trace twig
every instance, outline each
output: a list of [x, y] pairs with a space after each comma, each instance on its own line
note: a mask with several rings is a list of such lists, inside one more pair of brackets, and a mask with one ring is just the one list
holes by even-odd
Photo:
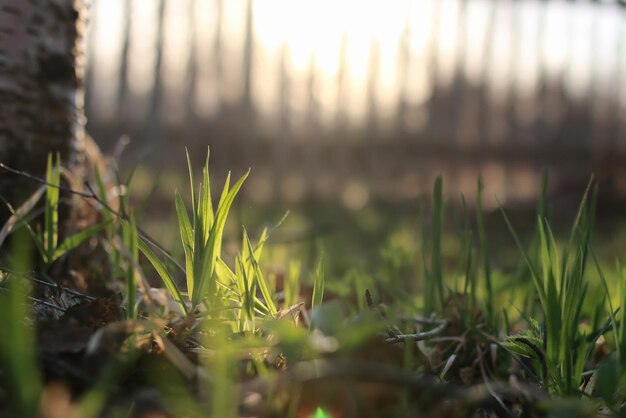
[[[56, 310], [58, 310], [62, 312], [66, 312], [66, 309], [61, 307], [37, 298], [23, 294], [20, 296], [25, 297], [30, 300], [36, 303], [36, 304], [40, 304]], [[10, 293], [9, 289], [4, 288], [0, 288], [0, 292], [2, 292], [6, 294]]]
[[387, 334], [389, 335], [389, 338], [393, 338], [397, 336], [402, 334], [399, 328], [391, 322], [384, 311], [380, 305], [375, 306], [369, 289], [365, 289], [365, 294], [366, 302], [370, 310], [377, 312], [381, 319], [387, 322], [388, 324]]
[[390, 343], [395, 343], [402, 342], [409, 339], [415, 341], [421, 341], [426, 340], [435, 336], [443, 332], [448, 325], [449, 321], [444, 321], [436, 327], [429, 331], [421, 332], [410, 334], [398, 334], [386, 339], [385, 342]]
[[88, 198], [92, 198], [93, 196], [87, 193], [79, 191], [63, 186], [50, 183], [42, 179], [27, 172], [19, 170], [9, 167], [3, 163], [0, 163], [0, 167], [10, 172], [24, 177], [41, 184], [59, 189], [59, 190], [68, 192], [77, 195]]
[[5, 223], [0, 231], [0, 247], [1, 247], [5, 239], [27, 214], [32, 211], [32, 210], [43, 194], [45, 190], [45, 186], [40, 186], [20, 207], [15, 210], [4, 198], [1, 199], [5, 202], [12, 214]]
[[29, 279], [41, 285], [43, 285], [54, 288], [61, 291], [61, 292], [65, 292], [77, 297], [86, 299], [92, 301], [96, 300], [97, 298], [80, 292], [73, 289], [62, 286], [57, 283], [52, 283], [33, 277]]
[[25, 280], [29, 280], [42, 285], [50, 287], [57, 290], [71, 294], [74, 296], [92, 301], [97, 298], [80, 292], [73, 289], [62, 286], [55, 282], [52, 282], [39, 279], [33, 276], [31, 277], [26, 277], [34, 273], [30, 271], [25, 271], [21, 272], [1, 266], [0, 267], [0, 272], [5, 272], [10, 274], [16, 278], [22, 278]]
[[476, 350], [479, 355], [477, 360], [480, 368], [484, 383], [486, 389], [507, 414], [511, 414], [510, 410], [504, 403], [502, 399], [495, 391], [492, 387], [490, 383], [483, 363], [484, 351], [481, 350], [478, 343], [476, 343]]
[[[182, 272], [186, 274], [185, 268], [180, 265], [162, 246], [140, 227], [136, 225], [138, 236], [142, 239], [148, 244], [154, 247], [160, 252]], [[130, 221], [129, 217], [125, 214], [120, 213], [109, 206], [107, 202], [99, 198], [93, 190], [89, 184], [90, 183], [85, 182], [85, 186], [90, 192], [89, 197], [97, 202], [101, 205], [112, 214], [125, 221]]]
[[[84, 183], [86, 188], [89, 190], [89, 193], [76, 190], [70, 187], [67, 187], [50, 183], [40, 178], [23, 171], [12, 168], [0, 162], [0, 168], [10, 172], [24, 177], [43, 185], [56, 188], [63, 191], [95, 201], [112, 214], [125, 221], [129, 221], [128, 216], [117, 211], [109, 206], [106, 201], [100, 199], [87, 182]], [[185, 268], [180, 265], [161, 245], [137, 225], [137, 230], [138, 236], [148, 244], [156, 249], [161, 253], [182, 272], [185, 273]]]

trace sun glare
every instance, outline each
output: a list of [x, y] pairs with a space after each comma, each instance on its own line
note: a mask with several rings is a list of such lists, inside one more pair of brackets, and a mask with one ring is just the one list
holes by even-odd
[[[623, 65], [624, 58], [615, 52], [626, 35], [622, 17], [611, 8], [597, 8], [588, 3], [556, 1], [547, 3], [440, 0], [400, 0], [391, 2], [350, 0], [209, 0], [165, 1], [163, 56], [161, 79], [166, 90], [170, 117], [181, 111], [180, 100], [187, 91], [193, 48], [196, 75], [193, 101], [199, 114], [213, 115], [223, 104], [238, 104], [244, 91], [247, 7], [252, 6], [250, 83], [253, 106], [273, 126], [285, 109], [289, 112], [289, 123], [299, 124], [314, 105], [321, 123], [343, 121], [358, 126], [375, 111], [379, 122], [392, 117], [401, 98], [414, 113], [416, 127], [425, 115], [419, 115], [421, 105], [428, 101], [436, 86], [446, 87], [460, 76], [475, 84], [486, 84], [491, 100], [500, 102], [511, 94], [533, 97], [542, 79], [562, 79], [574, 97], [585, 97], [592, 83], [598, 95], [612, 95], [610, 82]], [[120, 0], [94, 0], [93, 67], [97, 86], [107, 86], [95, 95], [103, 113], [112, 112], [118, 78], [124, 31], [124, 3]], [[150, 0], [132, 1], [128, 71], [129, 92], [142, 100], [151, 92], [155, 82], [158, 2]], [[619, 96], [626, 102], [626, 89]]]

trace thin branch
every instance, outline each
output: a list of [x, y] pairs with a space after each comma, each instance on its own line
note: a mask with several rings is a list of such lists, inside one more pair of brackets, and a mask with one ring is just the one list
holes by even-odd
[[449, 321], [444, 321], [439, 325], [431, 330], [427, 331], [410, 334], [398, 334], [386, 339], [385, 342], [390, 343], [395, 343], [402, 342], [409, 339], [415, 341], [421, 341], [426, 340], [438, 335], [444, 331], [448, 325]]
[[59, 189], [59, 190], [64, 191], [87, 198], [93, 198], [93, 196], [87, 193], [78, 191], [64, 186], [52, 184], [40, 178], [26, 172], [9, 167], [3, 163], [0, 163], [0, 167], [10, 172], [24, 177], [41, 184]]
[[484, 382], [485, 388], [489, 393], [496, 401], [500, 406], [505, 411], [510, 415], [512, 414], [509, 408], [505, 404], [501, 397], [494, 389], [491, 385], [485, 369], [483, 361], [484, 355], [484, 351], [480, 349], [478, 342], [476, 342], [476, 350], [479, 355], [477, 360], [478, 362], [482, 377]]
[[[61, 311], [62, 312], [66, 312], [66, 308], [63, 308], [57, 305], [55, 305], [49, 302], [30, 296], [28, 296], [22, 293], [20, 293], [21, 296], [26, 298], [37, 304], [43, 305], [50, 308]], [[5, 293], [3, 294], [8, 294], [10, 293], [9, 289], [4, 288], [0, 288], [0, 292]]]
[[[124, 215], [110, 207], [107, 202], [99, 198], [87, 182], [84, 183], [85, 187], [89, 190], [89, 193], [80, 191], [67, 187], [49, 183], [43, 179], [32, 175], [26, 172], [9, 167], [3, 163], [0, 163], [0, 167], [9, 172], [19, 175], [43, 185], [56, 188], [63, 191], [95, 201], [112, 214], [125, 221], [129, 221], [128, 216]], [[178, 268], [181, 272], [185, 273], [185, 268], [180, 265], [161, 245], [137, 225], [137, 230], [138, 236], [148, 244], [156, 249]]]

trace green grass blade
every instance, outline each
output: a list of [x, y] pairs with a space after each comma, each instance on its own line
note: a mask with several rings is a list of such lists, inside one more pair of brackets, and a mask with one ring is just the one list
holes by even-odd
[[484, 219], [484, 214], [482, 201], [483, 191], [483, 184], [482, 179], [479, 175], [477, 182], [477, 219], [478, 236], [480, 245], [480, 249], [482, 256], [483, 270], [485, 282], [485, 286], [487, 293], [486, 310], [490, 325], [495, 326], [495, 318], [494, 295], [491, 274], [491, 270], [489, 252], [486, 235], [486, 231]]
[[[248, 236], [244, 228], [244, 236], [250, 257], [250, 263], [254, 273], [254, 277], [256, 278], [256, 282], [260, 291], [271, 314], [274, 315], [278, 312], [274, 302], [273, 298], [266, 283], [259, 266], [257, 257]], [[260, 254], [261, 246], [257, 247], [256, 252]]]
[[[218, 257], [216, 265], [216, 274], [221, 283], [227, 286], [233, 284], [238, 285], [238, 280], [237, 276], [230, 268], [222, 259]], [[237, 261], [234, 262], [237, 264]]]
[[[301, 263], [297, 260], [290, 260], [288, 267], [288, 274], [285, 280], [284, 290], [285, 294], [285, 306], [288, 307], [294, 306], [298, 300], [300, 287], [301, 267]], [[362, 294], [358, 294], [359, 300], [364, 296]]]
[[324, 289], [325, 277], [325, 266], [324, 257], [322, 256], [319, 261], [316, 270], [315, 274], [314, 285], [311, 304], [312, 309], [321, 305], [323, 300]]
[[[43, 195], [46, 189], [46, 185], [41, 185], [37, 190], [16, 209], [13, 208], [8, 202], [4, 202], [11, 213], [11, 215], [4, 224], [0, 230], [0, 248], [1, 248], [6, 239], [12, 231], [21, 227], [31, 220], [37, 213], [32, 211]], [[35, 235], [35, 242], [39, 241]]]
[[207, 156], [203, 172], [203, 181], [201, 185], [201, 191], [198, 200], [199, 200], [198, 207], [198, 215], [202, 228], [203, 246], [207, 242], [214, 220], [214, 212], [212, 203], [209, 170], [209, 153], [207, 150]]
[[238, 259], [238, 264], [236, 270], [238, 276], [241, 277], [241, 282], [242, 298], [241, 303], [244, 321], [241, 324], [241, 328], [245, 330], [245, 322], [253, 320], [254, 314], [254, 304], [252, 292], [251, 293], [252, 286], [250, 278], [247, 276], [245, 267], [242, 261], [239, 257]]
[[185, 256], [186, 278], [187, 288], [188, 294], [193, 294], [194, 286], [194, 238], [192, 229], [185, 205], [178, 191], [175, 192], [175, 206], [180, 234]]
[[547, 220], [544, 218], [545, 225], [546, 229], [546, 235], [549, 241], [551, 263], [552, 267], [552, 273], [555, 280], [563, 281], [563, 271], [561, 267], [560, 257], [559, 255], [555, 237], [551, 227]]
[[619, 323], [618, 332], [617, 330], [618, 339], [617, 337], [618, 342], [617, 347], [619, 347], [620, 355], [622, 359], [626, 358], [626, 287], [626, 277], [624, 277], [623, 269], [621, 264], [619, 260], [616, 260], [616, 265], [617, 277], [619, 281], [619, 292], [621, 311], [621, 320]]
[[[222, 193], [223, 197], [220, 201], [207, 243], [202, 252], [202, 260], [200, 266], [200, 276], [196, 277], [197, 285], [192, 296], [192, 306], [196, 306], [211, 288], [216, 260], [220, 252], [223, 232], [228, 214], [233, 202], [243, 183], [249, 174], [249, 171], [237, 181], [233, 186], [231, 190], [227, 192], [226, 187]], [[229, 186], [227, 181], [226, 186]]]
[[433, 196], [432, 213], [432, 244], [431, 267], [431, 279], [434, 283], [434, 288], [437, 292], [438, 309], [442, 309], [444, 305], [444, 291], [442, 271], [441, 246], [444, 208], [443, 209], [442, 182], [442, 177], [438, 176], [435, 181]]
[[[96, 186], [97, 188], [99, 197], [103, 202], [107, 202], [107, 196], [105, 187], [101, 175], [99, 171], [96, 166], [95, 173]], [[104, 221], [110, 225], [107, 232], [109, 238], [113, 237], [113, 215], [107, 208], [103, 207], [101, 211]]]
[[254, 266], [251, 259], [252, 258], [250, 254], [252, 253], [255, 261], [256, 259], [257, 263], [260, 259], [263, 247], [266, 241], [268, 236], [268, 232], [267, 228], [264, 228], [257, 244], [256, 247], [249, 245], [249, 237], [245, 228], [243, 228], [244, 232], [242, 236], [242, 259], [244, 264], [247, 268], [246, 274], [249, 276], [254, 274]]
[[[253, 262], [258, 264], [261, 256], [264, 245], [268, 237], [268, 231], [265, 227], [262, 232], [256, 247], [251, 246], [249, 241], [249, 237], [246, 232], [244, 227], [244, 240], [244, 244], [243, 248], [247, 249], [247, 253], [252, 253], [253, 257]], [[250, 267], [255, 268], [252, 264]], [[249, 271], [248, 274], [252, 274]]]
[[87, 239], [93, 236], [109, 225], [104, 222], [99, 224], [94, 225], [82, 231], [72, 235], [66, 238], [53, 252], [49, 261], [51, 263], [68, 252], [75, 248]]
[[52, 154], [48, 154], [46, 177], [47, 186], [45, 203], [44, 222], [44, 247], [48, 263], [52, 257], [52, 254], [57, 245], [58, 239], [58, 215], [60, 176], [60, 157], [57, 153], [54, 163]]
[[137, 295], [137, 286], [134, 267], [138, 261], [138, 242], [136, 221], [131, 214], [129, 222], [122, 222], [122, 228], [123, 242], [129, 253], [131, 258], [127, 263], [127, 268], [125, 273], [126, 285], [127, 307], [127, 319], [136, 319], [137, 315], [136, 311]]
[[[193, 170], [189, 154], [187, 147], [185, 147], [186, 156], [189, 175], [190, 193], [191, 197], [191, 201], [192, 213], [195, 207], [195, 193], [194, 189]], [[207, 150], [207, 159], [209, 154], [209, 150]]]
[[528, 267], [536, 289], [541, 303], [545, 310], [548, 305], [547, 300], [543, 284], [541, 280], [536, 272], [534, 267], [527, 252], [524, 248], [518, 235], [516, 231], [505, 212], [501, 205], [500, 210], [507, 226], [518, 248], [522, 254], [523, 258], [526, 263]]
[[573, 244], [576, 234], [579, 230], [580, 223], [584, 216], [586, 206], [588, 199], [589, 193], [591, 189], [594, 179], [593, 175], [592, 175], [587, 185], [580, 203], [576, 215], [575, 220], [572, 226], [570, 233], [570, 237], [569, 241], [570, 245]]
[[544, 169], [542, 177], [540, 193], [538, 204], [537, 216], [541, 219], [547, 218], [547, 205], [548, 191], [549, 177], [548, 170]]
[[143, 239], [138, 239], [138, 248], [150, 262], [157, 272], [168, 290], [185, 315], [187, 315], [188, 311], [186, 305], [176, 284], [163, 263], [154, 253]]
[[543, 282], [544, 291], [547, 292], [552, 288], [556, 289], [551, 282], [555, 282], [556, 278], [552, 276], [552, 261], [548, 241], [545, 232], [544, 223], [542, 219], [538, 219], [538, 225], [540, 245], [540, 254]]
[[424, 293], [425, 295], [423, 305], [424, 312], [422, 313], [426, 316], [430, 316], [434, 312], [435, 296], [435, 290], [433, 282], [431, 278], [431, 274], [428, 268], [427, 257], [427, 238], [423, 202], [418, 199], [418, 222], [420, 229], [420, 260], [422, 264], [424, 283]]
[[[26, 417], [38, 417], [39, 398], [41, 393], [41, 377], [38, 369], [34, 328], [26, 319], [31, 315], [28, 295], [31, 289], [29, 280], [18, 273], [2, 283], [6, 292], [0, 293], [0, 318], [4, 319], [0, 331], [0, 368], [2, 372], [3, 389], [8, 389], [8, 398], [3, 402], [10, 403], [14, 410], [15, 416]], [[13, 242], [11, 268], [17, 272], [24, 272], [32, 268], [30, 260], [29, 241], [24, 229], [17, 233]]]

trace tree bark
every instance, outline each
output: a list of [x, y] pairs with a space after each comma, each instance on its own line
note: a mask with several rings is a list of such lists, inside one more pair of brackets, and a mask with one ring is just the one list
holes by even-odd
[[[0, 161], [8, 166], [39, 176], [43, 175], [48, 152], [59, 152], [64, 166], [74, 170], [81, 169], [84, 138], [84, 99], [83, 82], [85, 59], [83, 41], [86, 24], [86, 8], [84, 0], [0, 0]], [[30, 181], [0, 169], [0, 195], [14, 205], [18, 205], [38, 186]], [[0, 215], [0, 227], [8, 214], [3, 203]]]

